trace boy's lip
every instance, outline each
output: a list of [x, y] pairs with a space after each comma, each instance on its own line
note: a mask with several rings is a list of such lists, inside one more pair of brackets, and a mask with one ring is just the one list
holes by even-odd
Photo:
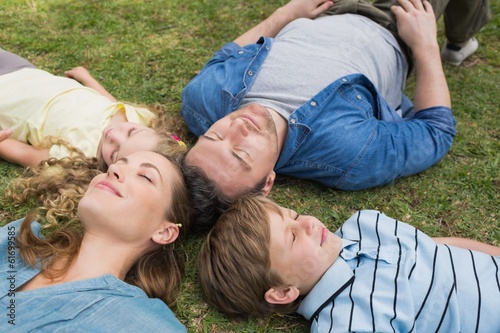
[[122, 197], [121, 193], [118, 191], [114, 185], [107, 181], [102, 181], [98, 183], [95, 186], [101, 189], [112, 193], [119, 197]]
[[321, 239], [320, 246], [322, 246], [328, 236], [328, 234], [329, 232], [327, 228], [323, 226], [321, 229]]

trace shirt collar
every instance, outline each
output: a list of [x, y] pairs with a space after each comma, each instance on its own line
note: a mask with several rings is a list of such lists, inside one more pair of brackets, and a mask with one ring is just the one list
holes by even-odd
[[[297, 311], [297, 312], [310, 321], [318, 311], [323, 308], [325, 304], [335, 297], [354, 281], [354, 273], [341, 256], [339, 256], [309, 293], [302, 301]], [[344, 240], [343, 238], [342, 243], [343, 248], [353, 243], [352, 241]]]

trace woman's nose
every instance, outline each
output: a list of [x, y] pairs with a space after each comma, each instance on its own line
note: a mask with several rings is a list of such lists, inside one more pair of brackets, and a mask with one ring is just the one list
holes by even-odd
[[111, 164], [108, 168], [107, 175], [107, 177], [118, 180], [119, 182], [123, 182], [124, 180], [124, 173], [122, 169], [119, 165], [115, 164]]

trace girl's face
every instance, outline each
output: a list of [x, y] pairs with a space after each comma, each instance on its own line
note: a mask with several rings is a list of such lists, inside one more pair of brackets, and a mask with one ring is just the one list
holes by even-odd
[[119, 159], [116, 163], [110, 165], [108, 171], [97, 176], [90, 182], [89, 186], [78, 207], [78, 215], [87, 232], [109, 240], [114, 244], [123, 244], [127, 246], [147, 247], [152, 245], [151, 236], [158, 228], [166, 223], [165, 213], [171, 205], [172, 197], [172, 183], [181, 181], [180, 175], [171, 162], [159, 154], [149, 151], [140, 151]]
[[124, 123], [115, 124], [106, 126], [103, 131], [97, 155], [102, 157], [106, 165], [110, 165], [122, 157], [138, 151], [149, 150], [154, 150], [158, 142], [158, 138], [154, 130], [146, 126], [131, 122], [122, 122]]

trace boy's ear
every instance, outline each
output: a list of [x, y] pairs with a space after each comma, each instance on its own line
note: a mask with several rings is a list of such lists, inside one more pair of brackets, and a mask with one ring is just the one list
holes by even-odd
[[166, 221], [165, 222], [161, 224], [161, 228], [157, 229], [157, 231], [152, 235], [152, 239], [155, 243], [163, 245], [165, 245], [173, 242], [178, 238], [179, 234], [179, 226], [173, 223]]
[[262, 190], [262, 194], [263, 196], [267, 196], [271, 190], [273, 186], [275, 178], [276, 178], [276, 173], [273, 171], [271, 171], [266, 178], [266, 181], [264, 186]]
[[266, 292], [264, 297], [267, 302], [271, 304], [289, 304], [296, 300], [300, 296], [300, 292], [298, 288], [291, 286], [293, 287], [279, 287], [271, 288]]

